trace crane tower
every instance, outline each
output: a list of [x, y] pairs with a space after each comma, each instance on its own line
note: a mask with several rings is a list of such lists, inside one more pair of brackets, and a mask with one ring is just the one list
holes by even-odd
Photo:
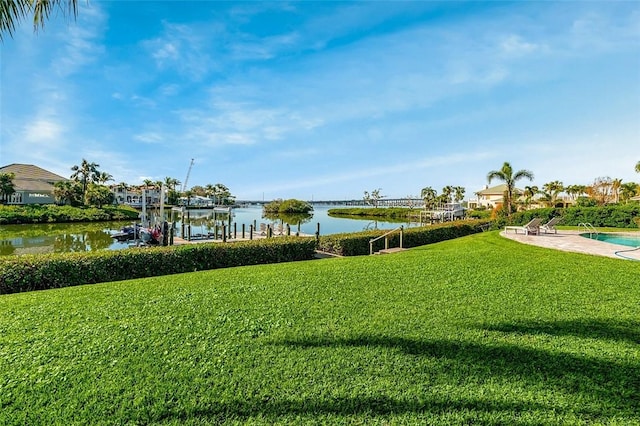
[[192, 158], [186, 175], [185, 179], [183, 183], [181, 192], [185, 192], [186, 188], [187, 188], [187, 184], [190, 174], [192, 167], [194, 163], [194, 159]]

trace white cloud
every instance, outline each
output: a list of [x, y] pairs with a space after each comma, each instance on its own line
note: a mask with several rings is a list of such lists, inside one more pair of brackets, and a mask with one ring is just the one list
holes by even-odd
[[218, 68], [210, 53], [210, 40], [215, 38], [219, 31], [216, 25], [207, 26], [203, 28], [196, 24], [189, 26], [164, 22], [164, 33], [159, 37], [141, 42], [142, 46], [147, 50], [159, 69], [172, 69], [194, 81], [198, 81], [211, 72], [217, 70]]
[[509, 55], [520, 56], [529, 54], [534, 52], [540, 48], [537, 44], [524, 41], [520, 36], [513, 34], [505, 38], [500, 44], [502, 51]]
[[148, 133], [143, 133], [135, 135], [133, 139], [144, 143], [148, 143], [153, 144], [164, 142], [165, 139], [163, 135], [159, 133], [155, 132], [146, 132]]
[[56, 34], [58, 41], [64, 45], [63, 52], [55, 57], [51, 66], [55, 73], [63, 77], [79, 72], [84, 67], [91, 63], [95, 62], [100, 56], [104, 54], [104, 47], [100, 41], [101, 35], [107, 21], [107, 17], [101, 9], [99, 5], [87, 5], [80, 6], [77, 23], [70, 25], [67, 29]]
[[26, 142], [38, 144], [50, 143], [53, 141], [58, 141], [63, 133], [63, 126], [59, 123], [49, 118], [39, 118], [32, 123], [28, 123], [25, 127], [23, 136]]

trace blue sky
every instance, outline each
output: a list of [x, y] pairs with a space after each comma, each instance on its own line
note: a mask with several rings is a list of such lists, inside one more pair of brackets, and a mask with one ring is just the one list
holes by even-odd
[[6, 36], [1, 48], [0, 166], [15, 163], [35, 164], [66, 177], [83, 158], [97, 163], [118, 182], [141, 183], [143, 179], [162, 180], [167, 176], [184, 181], [191, 159], [195, 159], [187, 186], [223, 183], [240, 199], [355, 199], [378, 187], [386, 197], [418, 196], [422, 187], [464, 186], [468, 197], [485, 186], [487, 173], [508, 160], [514, 168], [533, 171], [536, 185], [556, 180], [569, 184], [588, 184], [601, 175], [639, 182], [634, 166], [640, 159], [640, 4], [636, 2], [314, 2], [118, 1], [80, 0], [77, 21], [56, 14], [36, 35], [30, 22], [23, 22], [12, 39]]

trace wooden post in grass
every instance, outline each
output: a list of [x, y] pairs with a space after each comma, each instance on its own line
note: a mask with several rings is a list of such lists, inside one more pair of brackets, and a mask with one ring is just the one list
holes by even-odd
[[223, 223], [222, 228], [222, 238], [223, 242], [226, 242], [227, 240], [226, 225], [227, 224]]
[[249, 239], [252, 240], [253, 238], [253, 229], [254, 229], [253, 225], [250, 225], [249, 230]]
[[290, 224], [287, 224], [286, 227], [286, 235], [289, 236], [291, 235], [291, 229]]
[[319, 243], [320, 231], [320, 224], [318, 221], [317, 225], [317, 229], [315, 235], [317, 243], [318, 241]]
[[245, 237], [245, 225], [243, 222], [242, 227], [242, 239], [246, 238]]

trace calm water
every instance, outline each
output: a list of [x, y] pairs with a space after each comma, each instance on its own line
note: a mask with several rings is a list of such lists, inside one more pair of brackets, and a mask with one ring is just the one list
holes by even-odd
[[[129, 223], [118, 222], [109, 223], [65, 224], [7, 225], [0, 226], [0, 256], [5, 255], [92, 251], [97, 250], [116, 250], [130, 247], [130, 242], [118, 242], [110, 236]], [[406, 227], [419, 225], [417, 223], [401, 222], [390, 222], [361, 219], [334, 218], [327, 215], [330, 206], [315, 206], [312, 217], [303, 220], [299, 227], [301, 233], [314, 235], [319, 222], [321, 235], [362, 231], [368, 229], [392, 229], [402, 225]], [[228, 215], [213, 214], [212, 210], [190, 210], [189, 215], [192, 228], [192, 235], [200, 233], [205, 234], [212, 231], [216, 223], [228, 222]], [[258, 206], [232, 209], [231, 224], [236, 223], [239, 234], [244, 223], [248, 234], [249, 224], [272, 223], [277, 219], [267, 219], [262, 217], [262, 208]], [[279, 220], [290, 224], [293, 234], [297, 229], [298, 219], [284, 217]], [[177, 214], [174, 218], [177, 222], [177, 236], [181, 232], [180, 219]]]

